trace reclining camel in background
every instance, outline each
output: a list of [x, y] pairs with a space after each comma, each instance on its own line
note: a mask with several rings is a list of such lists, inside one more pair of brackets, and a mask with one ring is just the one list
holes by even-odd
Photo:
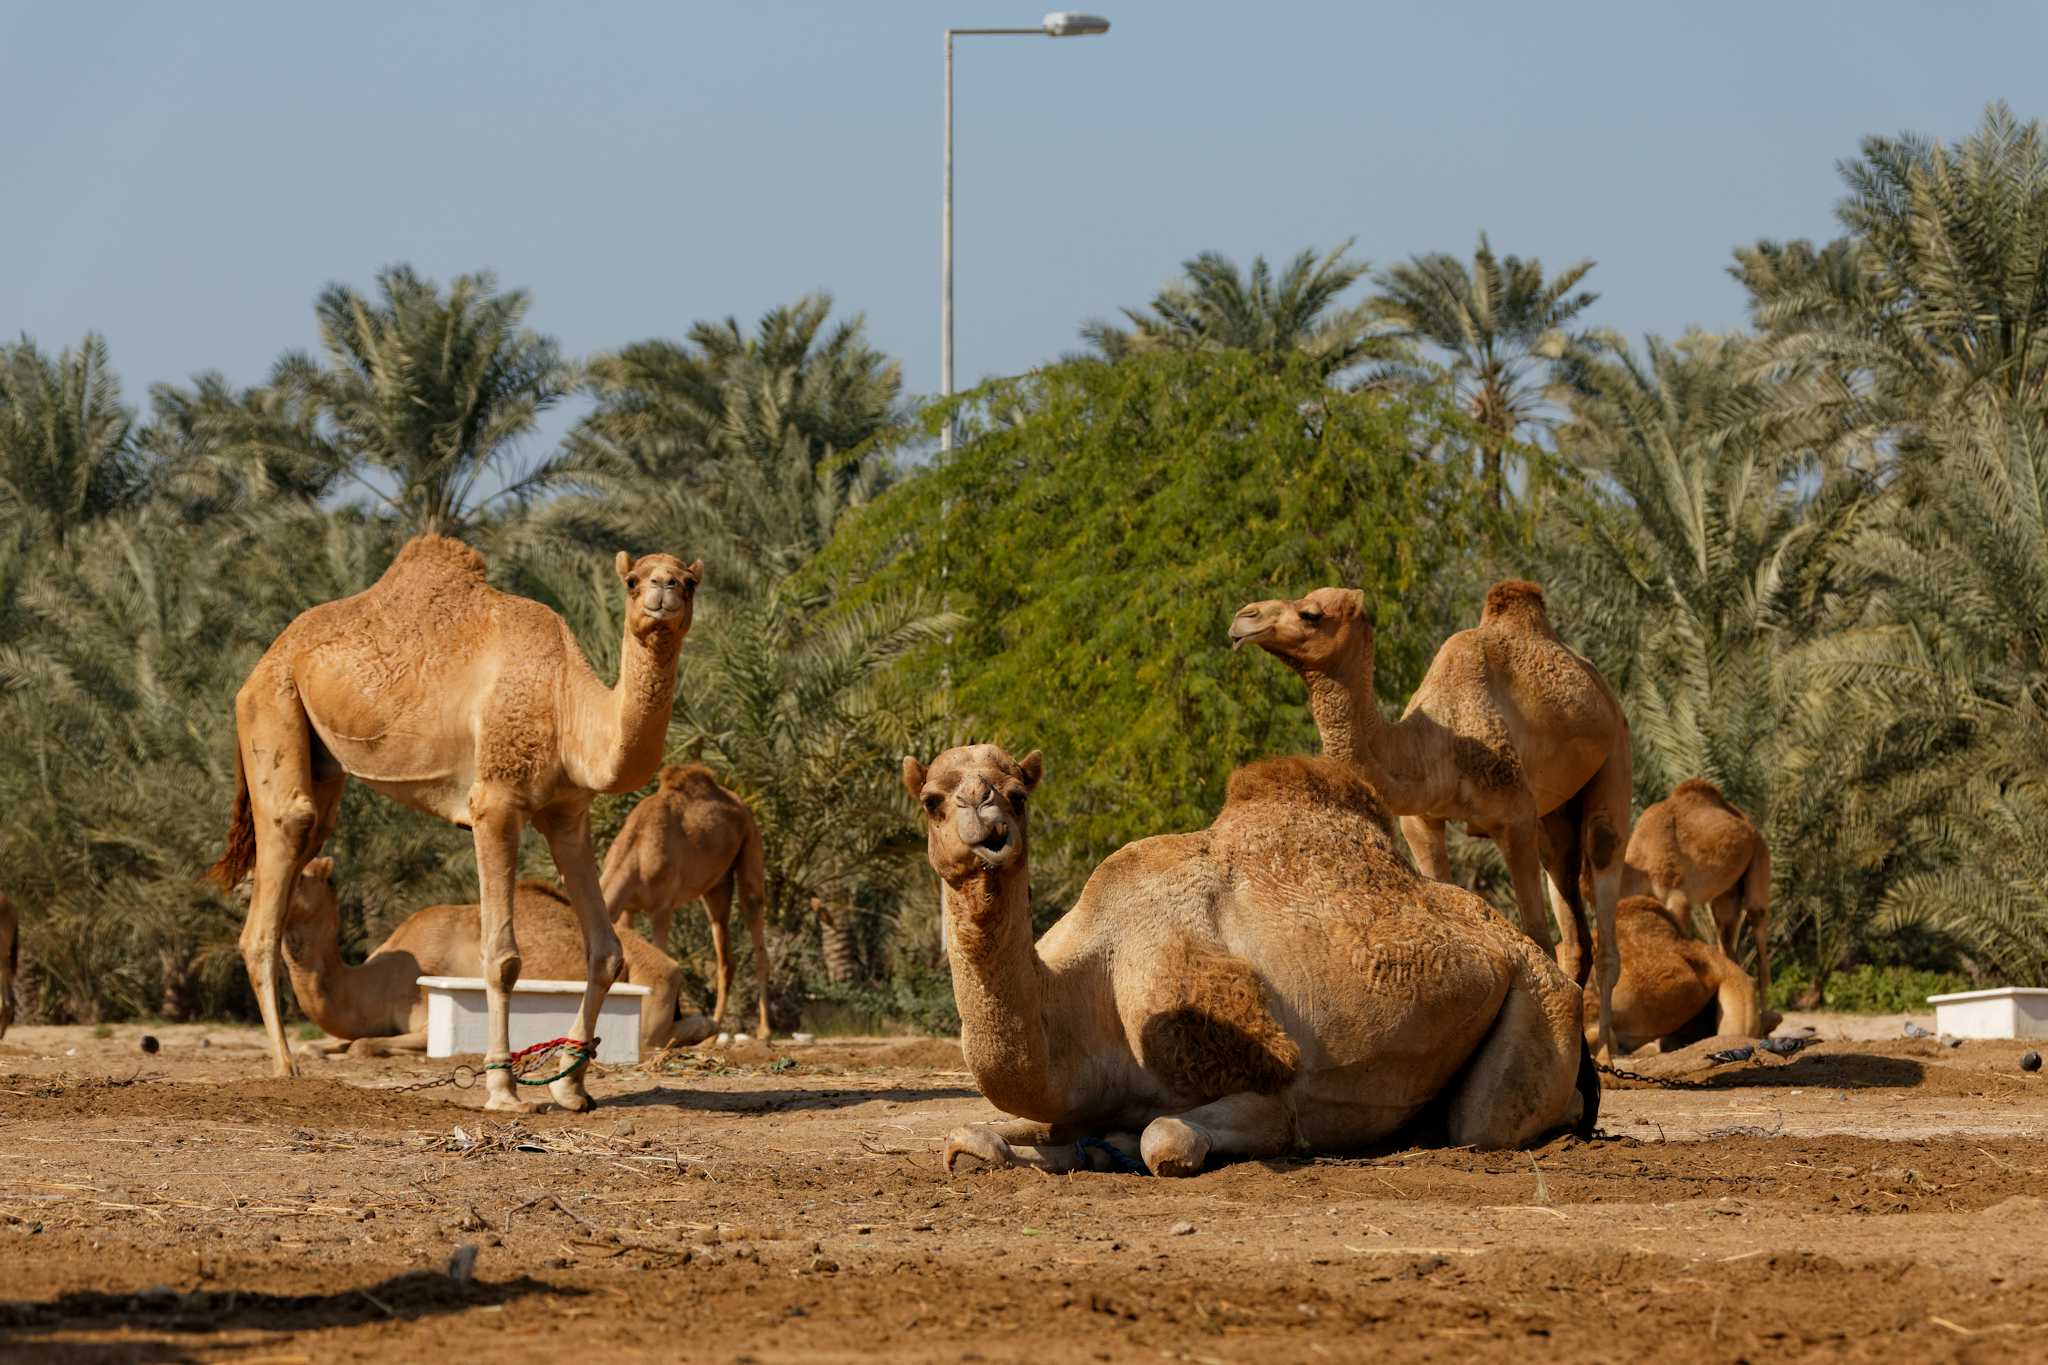
[[[1710, 1005], [1715, 1009], [1712, 1026], [1699, 1036], [1736, 1035], [1759, 1038], [1765, 1031], [1757, 990], [1747, 973], [1722, 950], [1694, 938], [1689, 923], [1649, 896], [1633, 896], [1622, 899], [1615, 914], [1623, 969], [1613, 994], [1613, 1025], [1618, 1045], [1624, 1053], [1682, 1032]], [[1589, 1047], [1597, 1041], [1597, 1020], [1588, 1002], [1584, 1031]]]
[[658, 790], [633, 808], [607, 852], [601, 876], [601, 891], [618, 929], [627, 929], [635, 912], [649, 915], [651, 942], [667, 953], [675, 911], [701, 896], [706, 906], [716, 963], [714, 1021], [723, 1029], [734, 966], [728, 938], [729, 913], [737, 896], [751, 932], [758, 985], [758, 1036], [765, 1041], [770, 1035], [767, 1001], [769, 962], [764, 939], [764, 856], [760, 829], [751, 811], [738, 796], [719, 785], [708, 768], [695, 763], [664, 768]]
[[[253, 868], [255, 883], [240, 943], [280, 1075], [296, 1073], [278, 1006], [277, 970], [288, 903], [301, 871], [330, 837], [349, 775], [397, 802], [472, 830], [480, 881], [482, 959], [490, 1028], [485, 1077], [488, 1109], [525, 1110], [511, 1072], [507, 996], [522, 968], [512, 918], [519, 838], [529, 823], [545, 837], [583, 929], [587, 987], [569, 1037], [581, 1044], [592, 1038], [600, 1002], [624, 963], [603, 899], [589, 829], [589, 805], [596, 794], [637, 791], [660, 766], [673, 703], [678, 651], [690, 627], [701, 568], [662, 554], [616, 557], [616, 571], [626, 596], [619, 682], [609, 689], [595, 676], [563, 618], [544, 605], [492, 589], [480, 554], [458, 541], [427, 533], [408, 542], [376, 583], [362, 593], [303, 611], [273, 642], [236, 695], [236, 793], [225, 852], [210, 874], [229, 891]], [[574, 1112], [593, 1106], [579, 1067], [571, 1067], [549, 1086], [554, 1102]]]
[[1305, 680], [1326, 756], [1356, 763], [1400, 823], [1422, 874], [1443, 882], [1452, 875], [1445, 839], [1446, 821], [1463, 821], [1469, 834], [1495, 840], [1507, 863], [1523, 930], [1549, 953], [1551, 912], [1542, 881], [1546, 870], [1560, 898], [1558, 961], [1575, 981], [1588, 981], [1584, 885], [1590, 882], [1598, 930], [1596, 985], [1602, 1054], [1612, 1055], [1610, 996], [1621, 967], [1615, 949], [1614, 916], [1632, 804], [1630, 731], [1615, 696], [1591, 664], [1568, 648], [1550, 626], [1540, 586], [1512, 580], [1491, 587], [1479, 626], [1446, 639], [1398, 724], [1383, 720], [1374, 694], [1374, 631], [1362, 592], [1325, 587], [1295, 601], [1263, 601], [1240, 608], [1229, 628], [1234, 648], [1252, 642], [1283, 660]]
[[[428, 1008], [416, 980], [422, 976], [480, 977], [483, 959], [475, 930], [480, 912], [478, 905], [430, 905], [407, 918], [359, 965], [345, 964], [339, 952], [340, 920], [330, 857], [309, 861], [294, 890], [282, 945], [285, 962], [302, 1011], [331, 1038], [313, 1045], [320, 1052], [380, 1056], [392, 1051], [424, 1051]], [[580, 926], [568, 899], [554, 887], [523, 881], [515, 888], [514, 920], [522, 950], [522, 975], [532, 979], [579, 980], [586, 966]], [[623, 981], [650, 989], [641, 1006], [641, 1044], [644, 1050], [692, 1044], [713, 1033], [711, 1022], [700, 1015], [683, 1016], [678, 1001], [683, 982], [682, 968], [637, 934], [625, 929], [619, 935], [625, 960]]]
[[1770, 983], [1768, 933], [1771, 863], [1768, 847], [1754, 824], [1711, 783], [1700, 778], [1681, 782], [1666, 799], [1647, 808], [1636, 822], [1625, 856], [1623, 895], [1651, 895], [1669, 908], [1689, 933], [1696, 933], [1694, 907], [1710, 904], [1721, 953], [1738, 959], [1740, 933], [1746, 923], [1754, 936], [1757, 994], [1767, 1004]]
[[1450, 1142], [1488, 1148], [1519, 1147], [1565, 1127], [1589, 1133], [1598, 1109], [1598, 1081], [1580, 1031], [1581, 994], [1552, 961], [1468, 890], [1420, 878], [1397, 853], [1385, 808], [1353, 765], [1305, 756], [1256, 762], [1232, 773], [1225, 805], [1208, 830], [1138, 840], [1098, 866], [1076, 904], [1033, 946], [1025, 802], [1044, 774], [1036, 751], [1019, 762], [992, 744], [904, 760], [903, 783], [925, 812], [929, 862], [940, 876], [964, 1055], [985, 1097], [1017, 1120], [956, 1130], [944, 1149], [947, 1169], [963, 1156], [1063, 1170], [1135, 1151], [1156, 1175], [1193, 1175], [1207, 1159], [1355, 1149], [1390, 1135], [1441, 1099]]
[[12, 902], [4, 893], [0, 893], [0, 1039], [4, 1037], [13, 1021], [15, 1013], [15, 978], [19, 968], [18, 917]]

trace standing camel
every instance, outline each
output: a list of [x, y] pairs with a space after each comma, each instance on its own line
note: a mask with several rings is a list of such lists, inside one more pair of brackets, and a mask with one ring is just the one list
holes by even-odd
[[[281, 948], [298, 1002], [310, 1020], [331, 1036], [315, 1048], [327, 1054], [344, 1050], [372, 1055], [426, 1050], [427, 1004], [417, 980], [423, 976], [480, 977], [483, 971], [477, 927], [480, 909], [476, 904], [427, 906], [408, 917], [359, 966], [346, 963], [339, 952], [340, 916], [330, 857], [309, 860], [294, 889]], [[552, 885], [521, 881], [515, 889], [514, 926], [521, 946], [522, 974], [539, 979], [576, 980], [587, 970], [581, 926], [567, 897]], [[649, 988], [641, 1007], [641, 1046], [650, 1050], [696, 1043], [716, 1030], [701, 1014], [683, 1015], [678, 1005], [683, 979], [682, 968], [632, 930], [620, 928], [624, 981]]]
[[1451, 1142], [1488, 1148], [1522, 1146], [1562, 1127], [1591, 1132], [1600, 1090], [1581, 1031], [1582, 994], [1544, 954], [1468, 890], [1420, 878], [1397, 853], [1387, 812], [1355, 766], [1311, 757], [1264, 760], [1232, 773], [1224, 806], [1208, 830], [1137, 840], [1101, 862], [1074, 906], [1033, 945], [1026, 802], [1044, 776], [1038, 752], [1017, 761], [992, 744], [904, 760], [903, 783], [925, 815], [929, 862], [940, 877], [964, 1056], [986, 1098], [1017, 1120], [960, 1129], [949, 1138], [944, 1157], [1067, 1169], [1094, 1164], [1105, 1143], [1162, 1175], [1194, 1175], [1207, 1159], [1355, 1149], [1389, 1135], [1438, 1102]]
[[1700, 778], [1681, 782], [1666, 799], [1647, 808], [1635, 824], [1625, 855], [1623, 895], [1651, 895], [1670, 909], [1681, 925], [1694, 926], [1694, 906], [1710, 904], [1720, 950], [1732, 959], [1738, 956], [1740, 933], [1746, 924], [1753, 935], [1758, 997], [1767, 1004], [1770, 984], [1768, 934], [1771, 863], [1768, 848], [1757, 827], [1710, 782]]
[[[240, 943], [280, 1075], [296, 1074], [277, 1002], [280, 941], [293, 886], [333, 831], [343, 789], [350, 775], [395, 801], [472, 830], [479, 872], [482, 952], [491, 1038], [486, 1058], [487, 1108], [522, 1110], [510, 1064], [507, 995], [522, 969], [512, 918], [519, 839], [529, 822], [544, 835], [581, 924], [587, 959], [587, 985], [570, 1037], [585, 1053], [603, 997], [623, 967], [621, 948], [605, 910], [588, 825], [593, 796], [637, 790], [659, 766], [671, 712], [679, 647], [689, 628], [702, 567], [661, 554], [615, 560], [627, 600], [619, 682], [608, 690], [592, 671], [562, 618], [542, 604], [496, 591], [487, 584], [482, 556], [458, 541], [427, 533], [406, 543], [379, 581], [360, 594], [310, 608], [285, 627], [237, 694], [236, 794], [225, 853], [211, 872], [223, 887], [234, 888], [253, 867], [256, 880]], [[553, 1101], [574, 1112], [593, 1106], [577, 1066], [551, 1083]]]
[[668, 952], [675, 910], [701, 897], [708, 915], [717, 971], [714, 1019], [723, 1029], [734, 968], [727, 931], [731, 906], [737, 895], [750, 928], [758, 986], [759, 1037], [770, 1037], [767, 998], [770, 971], [763, 926], [764, 854], [758, 823], [742, 799], [717, 783], [709, 768], [694, 763], [664, 768], [658, 790], [633, 808], [607, 852], [601, 878], [602, 894], [617, 927], [628, 928], [636, 911], [649, 915], [652, 943]]
[[0, 893], [0, 1039], [4, 1037], [13, 1021], [15, 1012], [15, 980], [19, 963], [18, 918], [12, 902], [4, 893]]
[[1358, 764], [1400, 820], [1403, 834], [1423, 874], [1441, 882], [1451, 879], [1444, 824], [1461, 820], [1470, 834], [1495, 840], [1507, 861], [1522, 929], [1547, 952], [1553, 943], [1543, 881], [1546, 869], [1559, 895], [1559, 964], [1582, 985], [1587, 977], [1584, 883], [1591, 882], [1597, 926], [1599, 1048], [1612, 1058], [1611, 995], [1620, 967], [1613, 917], [1621, 882], [1621, 855], [1631, 807], [1631, 750], [1627, 723], [1612, 692], [1591, 664], [1565, 646], [1550, 625], [1540, 587], [1514, 580], [1493, 585], [1479, 626], [1446, 639], [1398, 724], [1383, 720], [1374, 695], [1374, 631], [1362, 592], [1325, 587], [1295, 601], [1263, 601], [1242, 607], [1229, 627], [1234, 648], [1253, 642], [1283, 660], [1304, 679], [1326, 755]]

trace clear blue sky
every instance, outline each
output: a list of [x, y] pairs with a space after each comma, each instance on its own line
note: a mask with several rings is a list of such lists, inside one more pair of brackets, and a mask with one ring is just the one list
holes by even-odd
[[[912, 391], [935, 391], [942, 27], [1036, 23], [1040, 0], [834, 3], [0, 3], [0, 336], [26, 331], [54, 350], [92, 328], [106, 335], [130, 398], [208, 367], [252, 384], [283, 348], [312, 344], [311, 299], [331, 279], [367, 286], [379, 265], [404, 260], [437, 277], [482, 267], [535, 295], [531, 321], [577, 355], [828, 288], [904, 363]], [[1116, 27], [1106, 38], [966, 38], [958, 59], [960, 378], [1019, 370], [1074, 346], [1077, 323], [1144, 299], [1196, 250], [1277, 257], [1351, 236], [1374, 262], [1439, 248], [1466, 253], [1483, 227], [1499, 249], [1561, 263], [1594, 257], [1599, 321], [1630, 333], [1739, 325], [1742, 299], [1723, 271], [1731, 246], [1762, 236], [1829, 235], [1839, 186], [1833, 167], [1870, 131], [1963, 136], [1992, 96], [2039, 116], [2048, 13], [2038, 4], [1273, 4], [1098, 0]]]

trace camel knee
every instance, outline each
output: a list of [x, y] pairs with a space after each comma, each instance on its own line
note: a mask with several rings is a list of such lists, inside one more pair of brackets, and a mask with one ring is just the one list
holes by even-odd
[[1618, 833], [1610, 821], [1602, 817], [1596, 817], [1589, 821], [1585, 834], [1587, 859], [1596, 872], [1606, 872], [1616, 864], [1621, 851], [1621, 841]]
[[521, 973], [522, 961], [517, 949], [487, 955], [483, 974], [487, 984], [502, 992], [509, 992], [517, 982]]

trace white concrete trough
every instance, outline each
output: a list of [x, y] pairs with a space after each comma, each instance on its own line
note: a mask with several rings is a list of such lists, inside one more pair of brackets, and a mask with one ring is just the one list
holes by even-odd
[[1971, 1039], [2048, 1039], [2048, 988], [2002, 988], [1927, 996], [1936, 1013], [1936, 1033]]
[[[427, 1056], [437, 1058], [487, 1052], [489, 1039], [485, 985], [482, 978], [422, 976], [417, 981], [428, 1002]], [[580, 981], [521, 978], [515, 985], [508, 1002], [510, 1045], [514, 1051], [569, 1034], [587, 983]], [[649, 994], [648, 986], [614, 983], [600, 1007], [596, 1060], [603, 1063], [629, 1065], [639, 1062], [642, 999]]]

